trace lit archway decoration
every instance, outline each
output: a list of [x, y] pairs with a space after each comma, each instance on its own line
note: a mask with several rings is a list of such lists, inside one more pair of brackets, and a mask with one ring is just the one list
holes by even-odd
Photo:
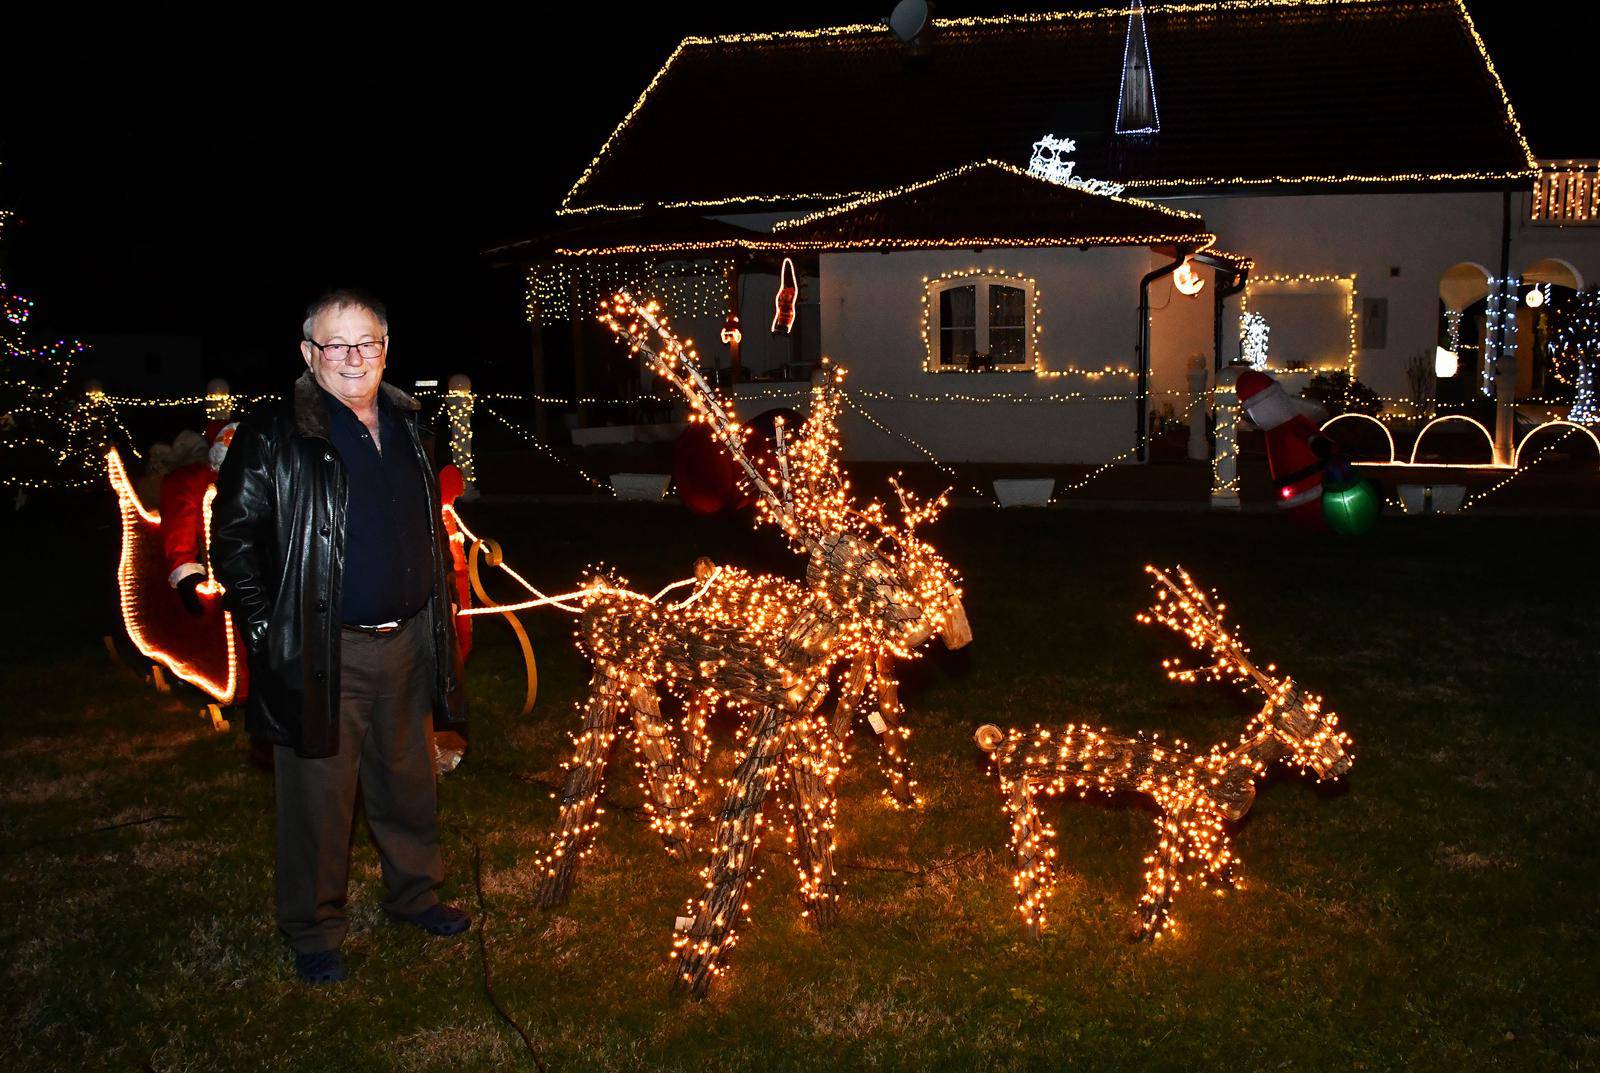
[[1382, 422], [1368, 414], [1350, 412], [1346, 412], [1330, 419], [1321, 426], [1321, 431], [1325, 432], [1335, 424], [1341, 421], [1352, 418], [1365, 420], [1376, 426], [1383, 434], [1388, 444], [1389, 456], [1383, 464], [1393, 464], [1396, 460], [1396, 449], [1393, 437], [1388, 429]]
[[1600, 438], [1590, 429], [1578, 423], [1563, 419], [1554, 419], [1543, 423], [1528, 432], [1517, 445], [1513, 457], [1513, 468], [1520, 467], [1520, 460], [1525, 445], [1535, 436], [1545, 429], [1560, 426], [1565, 426], [1582, 432], [1589, 437], [1594, 444], [1598, 453], [1600, 453]]
[[1442, 465], [1461, 465], [1484, 466], [1493, 464], [1494, 452], [1494, 440], [1490, 432], [1482, 423], [1471, 417], [1460, 414], [1451, 414], [1434, 418], [1420, 431], [1414, 443], [1409, 461], [1413, 466], [1417, 464], [1417, 456], [1420, 445], [1429, 430], [1438, 425], [1449, 422], [1457, 421], [1469, 423], [1478, 429], [1484, 438], [1489, 450], [1491, 463], [1446, 463]]
[[[147, 510], [137, 496], [118, 452], [114, 448], [106, 454], [107, 475], [118, 502], [122, 536], [118, 572], [119, 607], [128, 637], [142, 655], [209, 695], [220, 705], [229, 705], [242, 693], [238, 638], [231, 613], [222, 606], [222, 589], [206, 561], [207, 578], [198, 588], [203, 614], [191, 617], [166, 579], [167, 569], [162, 548], [159, 513]], [[208, 538], [212, 494], [207, 495], [203, 506]]]

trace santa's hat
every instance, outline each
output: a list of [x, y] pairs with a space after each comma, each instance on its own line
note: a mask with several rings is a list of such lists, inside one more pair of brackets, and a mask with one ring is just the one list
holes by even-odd
[[1253, 424], [1264, 431], [1277, 428], [1299, 415], [1300, 411], [1278, 382], [1266, 374], [1254, 369], [1246, 369], [1239, 374], [1236, 384], [1237, 395], [1246, 415]]
[[219, 469], [232, 441], [239, 422], [232, 420], [212, 420], [206, 425], [205, 438], [209, 446], [207, 458], [212, 469]]
[[464, 477], [460, 470], [453, 462], [441, 468], [439, 475], [440, 496], [442, 505], [449, 506], [464, 492], [465, 486]]

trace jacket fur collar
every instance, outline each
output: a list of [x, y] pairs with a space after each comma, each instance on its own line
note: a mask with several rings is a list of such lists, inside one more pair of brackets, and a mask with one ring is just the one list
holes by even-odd
[[[300, 435], [325, 439], [330, 436], [330, 420], [320, 387], [308, 370], [296, 380], [292, 394], [295, 429]], [[386, 403], [401, 411], [414, 413], [421, 410], [420, 403], [402, 390], [384, 381], [380, 386], [380, 404]]]

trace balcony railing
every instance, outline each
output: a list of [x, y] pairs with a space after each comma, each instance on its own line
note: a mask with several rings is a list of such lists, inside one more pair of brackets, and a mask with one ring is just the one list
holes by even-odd
[[1600, 161], [1590, 160], [1542, 161], [1535, 187], [1529, 199], [1529, 223], [1539, 226], [1600, 226]]

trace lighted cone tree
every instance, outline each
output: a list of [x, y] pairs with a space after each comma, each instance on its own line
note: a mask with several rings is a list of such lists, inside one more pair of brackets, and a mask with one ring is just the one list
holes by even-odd
[[1232, 887], [1237, 864], [1224, 824], [1244, 817], [1254, 802], [1256, 781], [1274, 761], [1284, 761], [1321, 781], [1341, 778], [1351, 767], [1350, 740], [1318, 697], [1303, 692], [1271, 665], [1262, 670], [1221, 616], [1226, 607], [1201, 590], [1181, 567], [1173, 576], [1149, 566], [1155, 601], [1137, 620], [1169, 626], [1210, 657], [1209, 665], [1189, 669], [1170, 659], [1162, 662], [1169, 679], [1186, 683], [1204, 679], [1234, 681], [1264, 696], [1265, 703], [1237, 741], [1197, 753], [1180, 740], [1165, 744], [1158, 736], [1127, 737], [1084, 725], [1004, 731], [987, 724], [974, 735], [980, 747], [992, 753], [1011, 823], [1018, 907], [1030, 935], [1037, 936], [1045, 921], [1045, 905], [1054, 887], [1054, 830], [1042, 819], [1037, 796], [1137, 793], [1152, 798], [1158, 809], [1156, 850], [1146, 858], [1145, 889], [1140, 900], [1136, 936], [1155, 940], [1174, 931], [1170, 905], [1187, 877], [1195, 877], [1201, 886]]
[[1600, 423], [1600, 289], [1591, 287], [1573, 296], [1559, 316], [1556, 334], [1549, 344], [1555, 373], [1559, 380], [1573, 388], [1575, 396], [1567, 418], [1576, 423]]
[[[619, 576], [593, 576], [583, 592], [577, 641], [594, 664], [590, 688], [561, 800], [560, 826], [552, 837], [535, 900], [546, 907], [564, 900], [597, 826], [597, 802], [609, 753], [618, 733], [628, 733], [639, 755], [653, 823], [671, 854], [688, 856], [706, 751], [706, 716], [720, 704], [743, 717], [743, 756], [726, 782], [723, 803], [714, 821], [704, 892], [678, 921], [673, 954], [676, 986], [699, 997], [719, 972], [736, 935], [762, 837], [766, 798], [780, 778], [789, 784], [790, 846], [807, 915], [823, 923], [832, 917], [839, 888], [833, 865], [836, 781], [852, 716], [870, 688], [877, 708], [868, 719], [882, 739], [891, 788], [905, 802], [914, 797], [891, 668], [936, 633], [953, 649], [970, 640], [956, 575], [916, 532], [944, 507], [943, 497], [921, 505], [901, 490], [901, 520], [892, 522], [882, 504], [856, 502], [838, 465], [838, 425], [843, 371], [829, 365], [812, 391], [809, 417], [793, 437], [778, 428], [772, 465], [757, 465], [731, 407], [701, 378], [696, 357], [674, 334], [656, 307], [619, 294], [601, 320], [689, 401], [692, 419], [704, 423], [737, 463], [757, 500], [758, 524], [775, 524], [807, 562], [804, 584], [700, 561], [690, 595], [672, 604], [631, 591]], [[676, 731], [661, 716], [659, 697], [664, 691], [682, 701], [687, 715]], [[837, 695], [831, 716], [823, 707], [832, 689]]]

